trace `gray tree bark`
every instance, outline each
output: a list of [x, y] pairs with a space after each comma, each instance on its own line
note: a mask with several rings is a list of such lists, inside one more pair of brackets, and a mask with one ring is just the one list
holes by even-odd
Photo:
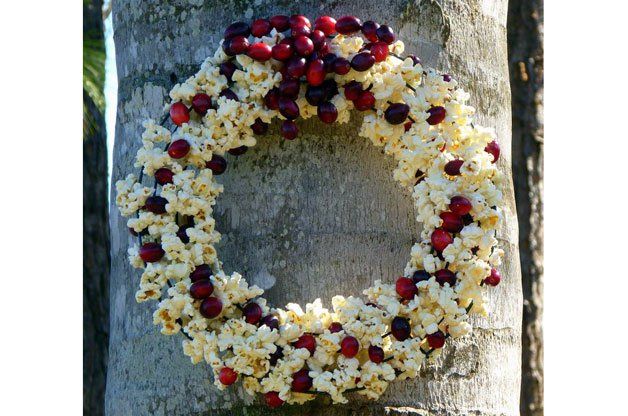
[[[498, 236], [506, 254], [502, 285], [488, 294], [493, 312], [488, 319], [473, 318], [474, 335], [448, 345], [438, 363], [426, 367], [419, 379], [393, 383], [380, 401], [372, 402], [355, 397], [347, 406], [333, 406], [322, 398], [304, 407], [281, 407], [280, 414], [370, 415], [393, 414], [450, 415], [516, 415], [519, 411], [522, 298], [518, 250], [517, 224], [510, 169], [510, 136], [511, 122], [506, 40], [506, 1], [382, 1], [375, 0], [322, 3], [308, 0], [295, 3], [265, 0], [229, 2], [181, 1], [157, 2], [117, 0], [113, 8], [119, 84], [118, 119], [114, 155], [113, 182], [131, 172], [134, 155], [140, 144], [141, 120], [146, 117], [158, 118], [176, 75], [183, 79], [196, 71], [201, 61], [215, 50], [225, 26], [233, 20], [299, 12], [309, 16], [353, 14], [392, 25], [406, 45], [407, 53], [416, 53], [426, 64], [454, 74], [471, 93], [478, 112], [477, 124], [495, 126], [504, 152], [499, 164], [509, 178], [505, 196], [505, 222]], [[334, 294], [358, 295], [376, 279], [394, 280], [406, 264], [410, 248], [421, 228], [415, 224], [411, 199], [392, 180], [393, 161], [356, 134], [361, 117], [355, 113], [351, 125], [327, 127], [313, 119], [303, 124], [303, 134], [294, 142], [284, 142], [277, 133], [277, 126], [243, 157], [229, 159], [230, 167], [221, 178], [226, 190], [219, 200], [216, 218], [223, 240], [218, 248], [227, 272], [239, 270], [251, 281], [267, 289], [268, 300], [279, 306], [293, 300], [303, 305], [319, 296], [328, 307]], [[267, 407], [244, 395], [240, 387], [224, 393], [211, 387], [209, 367], [193, 366], [181, 351], [181, 337], [164, 337], [152, 323], [152, 309], [133, 300], [140, 275], [127, 264], [126, 249], [132, 242], [123, 219], [112, 204], [111, 342], [106, 404], [108, 415], [183, 414], [268, 414]]]

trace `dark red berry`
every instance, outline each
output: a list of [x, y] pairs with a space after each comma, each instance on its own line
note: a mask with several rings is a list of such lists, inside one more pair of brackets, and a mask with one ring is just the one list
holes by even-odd
[[429, 115], [430, 114], [426, 121], [431, 125], [435, 125], [440, 123], [445, 119], [446, 115], [446, 111], [444, 107], [440, 106], [434, 106], [436, 107], [431, 107], [428, 111]]
[[386, 109], [384, 114], [387, 121], [391, 124], [396, 125], [404, 123], [409, 113], [410, 108], [407, 104], [401, 103], [393, 103]]
[[265, 325], [269, 327], [271, 329], [279, 329], [279, 321], [277, 317], [273, 315], [265, 315], [260, 321], [260, 326]]
[[223, 174], [227, 167], [227, 162], [221, 155], [213, 154], [211, 160], [206, 162], [206, 168], [211, 169], [214, 175], [218, 175]]
[[248, 147], [246, 146], [238, 146], [240, 147], [233, 148], [228, 150], [228, 153], [235, 156], [239, 156], [245, 154], [248, 149]]
[[219, 97], [224, 97], [229, 100], [239, 101], [239, 99], [236, 93], [232, 90], [228, 88], [223, 90], [222, 90], [219, 95]]
[[453, 238], [450, 233], [442, 229], [438, 228], [432, 232], [431, 237], [431, 241], [432, 245], [437, 252], [442, 252], [447, 246], [453, 242]]
[[310, 38], [301, 34], [300, 36], [295, 37], [294, 42], [294, 46], [295, 50], [300, 56], [305, 57], [311, 55], [314, 50], [314, 44]]
[[362, 84], [354, 80], [355, 81], [351, 81], [344, 86], [344, 94], [346, 98], [347, 99], [353, 101], [357, 99], [362, 91]]
[[499, 159], [500, 155], [500, 147], [496, 140], [494, 140], [488, 144], [485, 148], [484, 150], [492, 155], [493, 157], [492, 163], [494, 163]]
[[243, 314], [247, 323], [251, 324], [255, 324], [261, 320], [263, 311], [261, 307], [255, 302], [250, 302], [244, 306], [243, 310]]
[[372, 345], [368, 347], [368, 354], [370, 361], [377, 364], [382, 363], [384, 360], [384, 352], [382, 348], [378, 346]]
[[442, 219], [442, 223], [441, 227], [446, 231], [453, 233], [457, 233], [461, 231], [464, 227], [464, 223], [462, 217], [452, 212], [445, 211], [440, 214], [440, 218]]
[[294, 56], [288, 60], [286, 66], [286, 71], [288, 75], [294, 78], [299, 78], [304, 75], [306, 71], [307, 65], [305, 58]]
[[161, 214], [166, 213], [166, 205], [168, 202], [168, 200], [160, 196], [149, 196], [146, 200], [144, 207], [145, 210], [151, 212], [155, 214]]
[[429, 347], [433, 349], [438, 349], [443, 347], [445, 343], [446, 338], [444, 333], [439, 330], [439, 331], [432, 334], [428, 334], [427, 337], [426, 336]]
[[361, 28], [361, 20], [354, 16], [343, 16], [337, 20], [335, 27], [336, 31], [341, 34], [346, 35], [359, 31]]
[[338, 94], [338, 87], [336, 81], [333, 79], [326, 79], [321, 86], [322, 86], [325, 93], [324, 101], [330, 101], [334, 96]]
[[439, 269], [441, 270], [437, 270], [434, 274], [436, 282], [437, 282], [442, 286], [446, 283], [447, 283], [452, 287], [454, 286], [457, 280], [456, 274], [453, 272], [447, 269]]
[[328, 330], [329, 328], [330, 333], [336, 333], [342, 331], [343, 329], [342, 325], [338, 322], [332, 322], [329, 327]]
[[325, 34], [322, 31], [318, 30], [313, 30], [310, 35], [310, 40], [311, 38], [315, 50], [320, 50], [320, 49], [326, 40]]
[[157, 183], [161, 185], [170, 184], [168, 183], [173, 183], [173, 178], [174, 174], [173, 173], [170, 169], [161, 167], [157, 170], [154, 175]]
[[334, 18], [324, 15], [326, 16], [321, 16], [316, 19], [314, 24], [314, 28], [323, 32], [327, 37], [335, 33], [335, 29], [336, 21]]
[[300, 336], [298, 340], [294, 343], [294, 347], [298, 349], [299, 348], [305, 348], [309, 351], [311, 355], [313, 355], [316, 347], [316, 341], [315, 337], [311, 334], [307, 333]]
[[351, 63], [351, 67], [355, 70], [361, 72], [365, 71], [369, 69], [373, 66], [375, 62], [375, 58], [373, 56], [370, 52], [365, 51], [357, 54], [352, 58]]
[[232, 369], [228, 367], [224, 367], [220, 370], [219, 375], [219, 381], [224, 385], [228, 385], [226, 386], [233, 384], [237, 379], [238, 374]]
[[202, 315], [208, 319], [212, 319], [220, 315], [222, 308], [222, 302], [219, 298], [215, 297], [209, 297], [204, 299], [201, 304], [199, 310]]
[[283, 405], [284, 401], [280, 397], [278, 392], [274, 391], [271, 391], [264, 394], [264, 398], [266, 403], [269, 408], [277, 408]]
[[204, 280], [199, 280], [193, 283], [190, 287], [190, 296], [195, 299], [204, 299], [208, 297], [212, 294], [214, 289], [213, 285], [209, 279], [202, 279]]
[[341, 340], [341, 352], [345, 357], [349, 358], [353, 358], [358, 354], [360, 347], [358, 340], [352, 336], [347, 336]]
[[385, 61], [387, 57], [389, 52], [388, 45], [385, 43], [380, 41], [375, 43], [371, 46], [370, 51], [373, 56], [374, 57], [376, 62], [380, 62]]
[[303, 15], [295, 15], [297, 14], [290, 16], [289, 20], [289, 24], [292, 29], [303, 26], [310, 28], [312, 27], [310, 20], [305, 16]]
[[471, 211], [472, 205], [470, 201], [466, 198], [462, 196], [455, 196], [450, 199], [449, 209], [454, 213], [458, 215], [463, 216], [467, 214]]
[[377, 36], [379, 40], [385, 42], [386, 44], [390, 44], [394, 42], [396, 37], [393, 30], [387, 25], [381, 25], [376, 31]]
[[291, 45], [287, 44], [280, 44], [273, 45], [272, 50], [272, 57], [277, 60], [281, 61], [285, 61], [289, 59], [293, 54], [293, 50]]
[[190, 119], [189, 111], [187, 107], [181, 102], [177, 102], [172, 104], [169, 111], [171, 119], [177, 126], [181, 126], [182, 124], [187, 123]]
[[500, 283], [501, 279], [501, 275], [500, 274], [496, 269], [492, 268], [491, 270], [491, 274], [487, 277], [484, 279], [485, 283], [491, 286], [496, 286]]
[[404, 124], [404, 130], [405, 132], [409, 131], [413, 124], [413, 122], [414, 121], [410, 120], [405, 123]]
[[180, 159], [186, 156], [190, 150], [190, 146], [188, 142], [184, 139], [178, 139], [171, 143], [168, 148], [168, 152], [169, 156], [175, 159]]
[[181, 225], [176, 233], [177, 237], [185, 244], [189, 243], [190, 239], [186, 231], [192, 226], [188, 225]]
[[268, 131], [269, 125], [261, 120], [260, 118], [257, 118], [251, 126], [251, 128], [255, 134], [259, 135], [263, 135], [264, 134]]
[[446, 82], [451, 82], [452, 78], [451, 75], [447, 74], [443, 74], [443, 80]]
[[412, 276], [412, 280], [415, 284], [420, 282], [429, 280], [431, 276], [430, 275], [427, 271], [423, 270], [416, 270], [413, 274]]
[[221, 63], [219, 67], [219, 73], [223, 75], [227, 78], [228, 81], [232, 81], [232, 77], [237, 68], [234, 63], [230, 61], [226, 61], [226, 62]]
[[237, 36], [241, 36], [248, 37], [250, 34], [250, 28], [248, 24], [242, 21], [238, 21], [231, 24], [225, 29], [224, 36], [225, 39], [229, 39]]
[[399, 277], [396, 282], [395, 288], [397, 293], [402, 299], [409, 300], [413, 299], [416, 294], [418, 293], [418, 289], [412, 279], [405, 277]]
[[340, 75], [344, 75], [348, 73], [349, 72], [351, 68], [351, 64], [347, 59], [340, 57], [338, 57], [334, 62], [333, 66], [333, 70], [336, 74]]
[[361, 111], [365, 111], [373, 108], [375, 102], [375, 98], [374, 94], [370, 91], [362, 91], [359, 96], [354, 102], [355, 108]]
[[399, 341], [403, 341], [409, 338], [411, 333], [411, 329], [409, 319], [397, 316], [392, 320], [391, 325], [391, 332], [394, 337]]
[[338, 116], [338, 111], [334, 104], [330, 102], [324, 102], [319, 105], [317, 109], [317, 114], [320, 120], [327, 124], [331, 124], [331, 123], [335, 122]]
[[322, 102], [323, 102], [326, 97], [326, 93], [325, 89], [321, 86], [308, 86], [306, 90], [305, 97], [307, 101], [310, 105], [317, 106]]
[[313, 381], [309, 374], [309, 369], [301, 369], [292, 375], [292, 381], [291, 385], [292, 391], [301, 393], [306, 392], [311, 389]]
[[446, 173], [451, 176], [455, 176], [460, 175], [460, 170], [464, 162], [464, 161], [460, 159], [450, 161], [445, 165], [444, 169]]
[[166, 254], [159, 243], [149, 242], [142, 245], [139, 250], [139, 255], [142, 260], [147, 263], [160, 261], [159, 260]]
[[369, 21], [364, 22], [362, 26], [362, 32], [365, 38], [366, 38], [371, 42], [376, 42], [379, 40], [377, 36], [377, 29], [381, 26], [377, 23], [369, 20]]
[[197, 93], [192, 99], [192, 107], [196, 113], [202, 116], [206, 114], [209, 109], [212, 108], [212, 104], [211, 99], [208, 94], [202, 93]]
[[229, 51], [232, 55], [245, 54], [250, 49], [250, 44], [247, 38], [242, 36], [237, 36], [229, 40]]
[[252, 22], [251, 29], [251, 34], [255, 37], [260, 38], [269, 34], [272, 29], [272, 26], [269, 20], [265, 19], [258, 19]]
[[291, 36], [294, 38], [301, 36], [309, 37], [311, 34], [311, 28], [310, 28], [306, 26], [297, 26], [293, 28], [291, 28]]
[[258, 42], [251, 45], [248, 49], [248, 56], [255, 60], [263, 62], [269, 60], [272, 56], [272, 50], [270, 46], [262, 42]]
[[279, 32], [282, 32], [290, 28], [289, 19], [289, 17], [285, 15], [277, 15], [275, 16], [274, 16], [269, 19], [272, 26], [274, 28]]
[[279, 98], [280, 94], [278, 89], [277, 88], [273, 88], [268, 92], [264, 98], [264, 102], [267, 108], [273, 110], [277, 110], [279, 107]]
[[335, 72], [334, 71], [334, 64], [337, 58], [337, 56], [333, 53], [328, 53], [324, 55], [323, 55], [322, 59], [324, 63], [324, 68], [327, 73]]
[[269, 361], [270, 365], [275, 365], [279, 359], [283, 358], [283, 348], [280, 346], [276, 346], [276, 350], [275, 352], [270, 354]]
[[297, 137], [298, 133], [298, 128], [295, 122], [290, 120], [285, 120], [282, 124], [280, 129], [282, 137], [287, 140], [293, 140]]
[[192, 282], [194, 282], [205, 279], [209, 279], [212, 274], [212, 273], [211, 269], [209, 265], [204, 264], [196, 267], [194, 271], [190, 274], [190, 278]]
[[300, 87], [300, 83], [298, 79], [291, 78], [285, 79], [280, 82], [279, 87], [279, 91], [281, 96], [292, 99], [297, 99], [299, 94]]
[[289, 120], [293, 120], [299, 117], [300, 113], [299, 108], [297, 104], [294, 100], [284, 97], [280, 97], [279, 102], [279, 110], [282, 115]]

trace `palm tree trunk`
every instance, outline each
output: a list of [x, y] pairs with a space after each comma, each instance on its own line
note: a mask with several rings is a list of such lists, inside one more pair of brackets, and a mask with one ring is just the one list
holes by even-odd
[[[458, 2], [361, 0], [320, 6], [320, 2], [307, 0], [294, 3], [273, 1], [205, 2], [163, 2], [158, 4], [117, 0], [113, 8], [119, 82], [118, 120], [114, 153], [113, 182], [131, 172], [135, 152], [140, 143], [142, 117], [159, 118], [175, 73], [183, 79], [196, 71], [200, 62], [214, 51], [226, 25], [232, 20], [298, 12], [314, 17], [321, 14], [341, 15], [349, 14], [390, 24], [404, 41], [408, 53], [417, 53], [426, 64], [454, 74], [466, 86], [478, 111], [478, 124], [496, 126], [504, 154], [499, 164], [509, 177], [505, 197], [505, 224], [499, 236], [506, 255], [503, 284], [490, 295], [493, 314], [487, 319], [474, 319], [474, 334], [449, 346], [436, 364], [427, 367], [419, 380], [395, 382], [377, 403], [356, 399], [347, 406], [332, 406], [322, 398], [305, 407], [282, 407], [282, 414], [369, 415], [391, 414], [486, 415], [518, 415], [519, 409], [522, 299], [518, 251], [517, 223], [510, 172], [510, 96], [507, 61], [505, 0]], [[357, 135], [357, 114], [349, 126], [324, 127], [314, 120], [304, 123], [303, 134], [294, 142], [284, 142], [277, 136], [277, 125], [259, 144], [237, 160], [231, 158], [229, 171], [220, 178], [227, 190], [219, 201], [216, 218], [223, 240], [219, 248], [226, 271], [237, 270], [267, 290], [268, 300], [279, 306], [291, 301], [303, 304], [318, 297], [329, 307], [333, 294], [358, 295], [378, 277], [391, 281], [404, 268], [411, 246], [418, 233], [410, 197], [402, 194], [392, 178], [393, 162]], [[131, 241], [123, 219], [112, 205], [111, 339], [106, 408], [108, 415], [178, 414], [266, 414], [268, 410], [236, 388], [223, 394], [211, 386], [209, 367], [193, 366], [181, 351], [181, 337], [165, 338], [152, 324], [152, 309], [133, 300], [140, 275], [128, 265], [125, 253]]]

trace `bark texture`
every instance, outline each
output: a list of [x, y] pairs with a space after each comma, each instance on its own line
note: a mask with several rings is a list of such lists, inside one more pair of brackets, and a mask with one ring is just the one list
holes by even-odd
[[[411, 200], [392, 180], [393, 161], [356, 134], [361, 117], [356, 112], [350, 125], [328, 127], [315, 120], [301, 124], [303, 133], [294, 143], [280, 140], [276, 127], [242, 158], [228, 157], [230, 166], [221, 179], [227, 190], [219, 199], [216, 217], [223, 240], [218, 248], [227, 272], [239, 270], [251, 281], [266, 289], [269, 301], [278, 306], [293, 300], [303, 305], [319, 296], [328, 307], [334, 294], [357, 295], [379, 277], [391, 281], [401, 272], [420, 228], [415, 222]], [[116, 0], [113, 11], [119, 83], [118, 119], [114, 155], [113, 182], [132, 171], [133, 158], [140, 143], [141, 120], [146, 117], [160, 118], [167, 93], [177, 75], [183, 79], [196, 71], [203, 59], [215, 50], [225, 25], [234, 20], [298, 12], [313, 17], [326, 13], [336, 16], [349, 14], [390, 24], [404, 41], [408, 53], [417, 53], [426, 64], [454, 74], [472, 94], [479, 124], [495, 126], [503, 149], [500, 165], [510, 178], [510, 137], [511, 121], [506, 39], [506, 4], [505, 0], [457, 2], [378, 0], [339, 2], [301, 1], [297, 3], [265, 0], [226, 2], [185, 1], [157, 2]], [[493, 314], [487, 319], [474, 319], [474, 335], [448, 345], [441, 360], [425, 369], [419, 380], [394, 382], [378, 402], [369, 402], [354, 396], [348, 406], [332, 406], [323, 397], [304, 407], [282, 407], [279, 414], [371, 415], [392, 414], [442, 415], [516, 415], [519, 411], [520, 371], [521, 288], [516, 213], [511, 179], [505, 191], [505, 223], [498, 236], [506, 254], [503, 284], [489, 294]], [[152, 305], [137, 305], [133, 299], [140, 275], [128, 265], [125, 253], [132, 240], [116, 208], [112, 206], [111, 342], [106, 404], [108, 415], [268, 414], [267, 408], [238, 388], [222, 393], [211, 386], [209, 367], [191, 364], [181, 351], [181, 337], [164, 337], [152, 323]]]
[[510, 0], [509, 5], [508, 28], [509, 58], [512, 94], [513, 120], [512, 140], [513, 148], [513, 172], [520, 234], [519, 238], [524, 302], [522, 341], [522, 372], [521, 415], [526, 416], [543, 416], [543, 337], [542, 330], [543, 294], [543, 26], [543, 2], [539, 0]]

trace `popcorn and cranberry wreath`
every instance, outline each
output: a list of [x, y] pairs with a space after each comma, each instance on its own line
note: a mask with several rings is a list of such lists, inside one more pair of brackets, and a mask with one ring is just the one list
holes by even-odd
[[[452, 77], [424, 67], [416, 56], [401, 57], [404, 47], [390, 27], [348, 16], [336, 20], [328, 16], [318, 17], [313, 26], [304, 15], [280, 16], [248, 22], [236, 22], [227, 27], [220, 49], [203, 63], [198, 73], [172, 89], [169, 113], [176, 130], [172, 132], [151, 120], [144, 122], [143, 147], [138, 151], [135, 166], [143, 168], [139, 178], [132, 174], [117, 183], [117, 204], [133, 235], [139, 236], [139, 245], [129, 249], [130, 263], [143, 271], [136, 301], [160, 300], [153, 319], [164, 334], [184, 333], [183, 351], [195, 363], [205, 360], [213, 369], [216, 384], [221, 390], [241, 379], [247, 393], [262, 393], [269, 407], [312, 400], [316, 394], [328, 394], [335, 403], [347, 403], [346, 393], [355, 392], [376, 400], [393, 380], [417, 377], [422, 362], [438, 355], [448, 337], [461, 337], [472, 331], [467, 317], [472, 313], [486, 314], [483, 285], [497, 286], [501, 277], [497, 271], [503, 251], [497, 248], [496, 231], [500, 218], [502, 176], [495, 165], [500, 153], [493, 131], [472, 125], [473, 108], [465, 104], [469, 98]], [[379, 280], [363, 292], [368, 299], [334, 296], [331, 310], [323, 308], [319, 298], [303, 309], [292, 302], [283, 309], [269, 307], [258, 286], [249, 286], [240, 273], [225, 274], [214, 246], [221, 239], [212, 217], [213, 205], [224, 187], [215, 180], [228, 166], [223, 154], [241, 155], [265, 133], [273, 117], [281, 119], [281, 136], [292, 141], [299, 134], [294, 119], [317, 116], [323, 123], [348, 123], [352, 108], [364, 112], [360, 133], [398, 161], [393, 177], [411, 191], [419, 220], [424, 228], [403, 274], [393, 285]], [[155, 176], [155, 188], [142, 185], [143, 174]]]

